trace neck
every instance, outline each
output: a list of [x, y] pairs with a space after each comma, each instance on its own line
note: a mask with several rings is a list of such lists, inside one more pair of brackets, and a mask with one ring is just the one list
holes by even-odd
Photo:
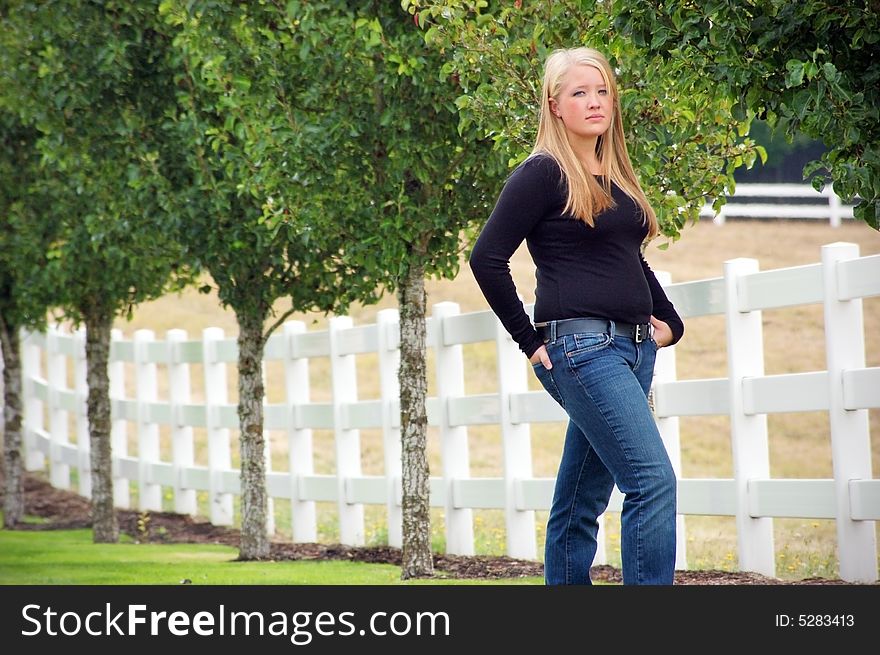
[[592, 175], [602, 175], [602, 169], [601, 164], [596, 153], [597, 137], [583, 137], [575, 139], [569, 139], [570, 144], [578, 158]]

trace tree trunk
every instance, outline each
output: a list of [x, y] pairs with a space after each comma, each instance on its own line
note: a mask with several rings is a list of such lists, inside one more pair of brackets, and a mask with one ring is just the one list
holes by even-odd
[[400, 333], [400, 365], [399, 372], [402, 454], [402, 520], [403, 524], [402, 579], [432, 576], [433, 572], [431, 543], [429, 492], [429, 470], [427, 458], [427, 424], [426, 401], [427, 390], [426, 367], [426, 327], [425, 322], [426, 300], [423, 265], [413, 257], [410, 261], [409, 269], [399, 289]]
[[241, 538], [239, 560], [251, 560], [264, 559], [269, 556], [270, 545], [267, 533], [267, 504], [264, 429], [264, 388], [262, 372], [262, 361], [264, 348], [263, 321], [261, 317], [237, 315], [239, 327], [238, 346], [238, 386], [239, 396], [238, 409], [240, 428], [241, 492]]
[[4, 515], [4, 527], [11, 528], [21, 521], [24, 514], [24, 500], [22, 448], [22, 377], [20, 353], [20, 340], [17, 327], [9, 324], [0, 317], [0, 340], [2, 344], [4, 396], [4, 442], [3, 446], [5, 490], [3, 507]]
[[90, 456], [92, 483], [92, 508], [93, 542], [98, 543], [118, 543], [119, 529], [114, 506], [111, 441], [111, 410], [108, 367], [112, 324], [112, 314], [104, 315], [100, 312], [88, 312], [85, 318], [86, 330], [86, 350], [88, 394], [87, 409], [90, 437]]

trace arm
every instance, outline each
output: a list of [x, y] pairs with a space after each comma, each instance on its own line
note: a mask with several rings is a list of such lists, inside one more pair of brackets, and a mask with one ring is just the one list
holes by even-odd
[[[664, 326], [658, 325], [652, 317], [652, 323], [663, 341], [662, 345], [673, 345], [681, 339], [684, 333], [684, 324], [647, 262], [642, 255], [641, 262], [650, 290], [653, 303], [652, 316], [667, 325], [672, 335], [664, 334]], [[672, 337], [668, 343], [664, 342]]]
[[525, 162], [512, 173], [500, 194], [494, 209], [475, 244], [469, 262], [475, 278], [489, 305], [524, 353], [531, 357], [542, 344], [518, 296], [510, 271], [509, 262], [512, 255], [533, 228], [547, 212], [557, 181], [553, 180], [551, 167], [556, 168], [555, 162], [537, 158]]

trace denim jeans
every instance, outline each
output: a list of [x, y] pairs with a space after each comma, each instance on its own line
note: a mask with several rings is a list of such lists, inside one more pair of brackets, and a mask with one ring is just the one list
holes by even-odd
[[621, 547], [623, 584], [673, 584], [676, 540], [676, 478], [647, 401], [658, 345], [651, 339], [637, 343], [631, 338], [614, 334], [613, 322], [609, 322], [609, 331], [561, 336], [545, 344], [553, 367], [547, 370], [540, 362], [532, 367], [544, 387], [568, 414], [569, 421], [547, 526], [544, 567], [546, 584], [591, 584], [589, 571], [597, 549], [598, 517], [605, 511], [614, 483], [624, 496], [621, 518]]

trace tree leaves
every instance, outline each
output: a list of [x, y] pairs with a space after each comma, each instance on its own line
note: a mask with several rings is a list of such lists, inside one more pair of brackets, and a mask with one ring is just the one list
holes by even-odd
[[[695, 80], [711, 81], [715, 94], [741, 100], [735, 107], [740, 114], [765, 117], [773, 125], [779, 124], [790, 138], [799, 133], [824, 141], [829, 150], [820, 167], [804, 169], [805, 178], [824, 167], [828, 171], [824, 182], [833, 181], [837, 192], [846, 200], [860, 198], [854, 214], [876, 229], [880, 210], [880, 178], [876, 152], [880, 137], [880, 14], [857, 3], [829, 4], [817, 0], [797, 3], [773, 0], [703, 3], [698, 8], [688, 1], [637, 4], [622, 1], [615, 3], [627, 18], [617, 23], [625, 34], [639, 44], [661, 26], [673, 26], [676, 38], [653, 44], [660, 57], [680, 57], [698, 74]], [[710, 25], [724, 28], [707, 30], [700, 21], [681, 20], [681, 16], [705, 16]]]
[[172, 129], [195, 186], [182, 185], [174, 202], [188, 216], [182, 235], [188, 250], [205, 263], [219, 286], [220, 300], [240, 313], [266, 315], [276, 299], [291, 294], [291, 285], [297, 285], [292, 307], [297, 311], [344, 311], [341, 299], [373, 298], [375, 283], [351, 269], [342, 256], [354, 230], [344, 214], [328, 213], [329, 202], [344, 162], [334, 160], [340, 141], [350, 138], [340, 123], [329, 122], [324, 89], [329, 81], [341, 80], [347, 61], [307, 56], [311, 49], [351, 31], [343, 3], [325, 2], [227, 6], [224, 11], [213, 11], [211, 3], [166, 1], [161, 6], [167, 25], [171, 26], [179, 62], [177, 78], [181, 108]]
[[11, 108], [26, 125], [34, 125], [40, 132], [33, 146], [41, 155], [41, 189], [54, 200], [43, 208], [41, 219], [54, 222], [60, 234], [48, 267], [58, 283], [53, 300], [72, 321], [81, 320], [84, 310], [100, 304], [103, 312], [124, 314], [130, 305], [166, 292], [178, 274], [185, 277], [181, 254], [162, 222], [164, 215], [157, 200], [159, 187], [155, 175], [163, 146], [157, 139], [156, 120], [163, 115], [173, 94], [157, 72], [163, 65], [163, 42], [155, 38], [154, 3], [143, 1], [104, 8], [91, 2], [15, 2], [9, 11], [0, 50], [9, 83], [0, 87], [0, 103]]

